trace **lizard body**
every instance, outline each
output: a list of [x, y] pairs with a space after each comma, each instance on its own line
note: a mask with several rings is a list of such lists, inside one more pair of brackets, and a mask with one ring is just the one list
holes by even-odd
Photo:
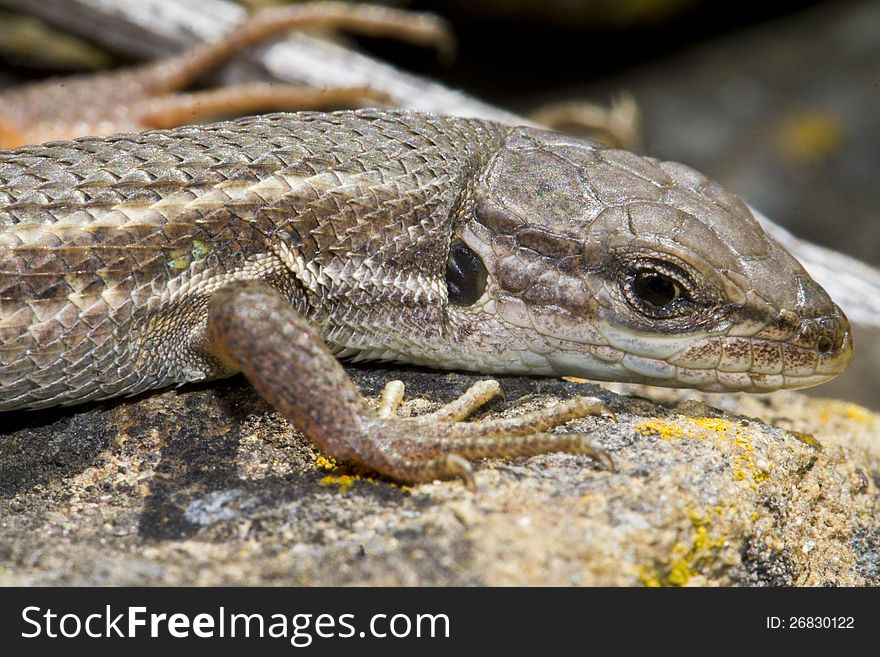
[[452, 474], [470, 478], [465, 457], [563, 450], [605, 456], [575, 434], [546, 434], [542, 430], [578, 415], [602, 411], [598, 401], [583, 397], [533, 418], [476, 425], [457, 421], [495, 392], [486, 388], [458, 410], [426, 420], [374, 418], [334, 358], [380, 359], [478, 371], [580, 376], [714, 390], [763, 390], [814, 385], [841, 373], [853, 355], [849, 327], [843, 313], [790, 255], [762, 231], [742, 201], [691, 169], [533, 128], [402, 111], [364, 110], [355, 112], [278, 114], [172, 130], [89, 138], [0, 151], [0, 411], [71, 404], [230, 375], [239, 370], [306, 435], [331, 454], [363, 463], [394, 478], [416, 481]]

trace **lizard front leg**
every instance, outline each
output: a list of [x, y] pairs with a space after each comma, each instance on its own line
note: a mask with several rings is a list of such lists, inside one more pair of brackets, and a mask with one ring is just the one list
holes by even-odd
[[423, 418], [393, 418], [386, 408], [396, 406], [401, 395], [394, 391], [385, 395], [386, 412], [379, 414], [371, 409], [309, 322], [292, 307], [289, 301], [265, 282], [243, 281], [227, 285], [212, 297], [208, 320], [208, 342], [213, 353], [231, 368], [239, 369], [257, 390], [320, 449], [333, 457], [353, 461], [398, 481], [419, 482], [459, 476], [473, 489], [474, 481], [468, 458], [531, 455], [554, 451], [585, 454], [613, 468], [609, 455], [591, 444], [585, 434], [549, 434], [545, 430], [580, 416], [600, 414], [606, 408], [597, 398], [576, 397], [550, 409], [515, 418], [478, 423], [456, 421], [493, 396], [492, 385], [482, 381], [449, 408]]

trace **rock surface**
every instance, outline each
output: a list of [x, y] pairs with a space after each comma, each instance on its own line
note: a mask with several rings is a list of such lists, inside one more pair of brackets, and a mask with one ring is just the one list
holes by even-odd
[[[0, 438], [0, 584], [5, 585], [350, 585], [880, 585], [880, 417], [859, 406], [787, 393], [752, 397], [617, 386], [614, 393], [591, 384], [548, 379], [502, 378], [507, 400], [495, 400], [480, 415], [514, 415], [577, 394], [598, 394], [610, 402], [618, 416], [574, 421], [562, 430], [595, 431], [595, 442], [613, 453], [619, 472], [601, 471], [586, 457], [557, 454], [477, 463], [477, 494], [454, 481], [402, 487], [322, 458], [240, 379], [78, 409], [4, 415]], [[408, 394], [402, 413], [422, 413], [462, 393], [477, 377], [419, 371], [357, 368], [351, 374], [373, 400], [389, 377], [406, 381]]]

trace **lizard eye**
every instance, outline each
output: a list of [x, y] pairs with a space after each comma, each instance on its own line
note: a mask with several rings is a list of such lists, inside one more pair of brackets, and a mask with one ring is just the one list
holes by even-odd
[[642, 271], [637, 273], [633, 282], [633, 290], [640, 300], [649, 305], [658, 308], [666, 307], [675, 302], [681, 294], [681, 287], [674, 279], [654, 271]]
[[651, 318], [661, 319], [681, 316], [687, 313], [693, 305], [693, 299], [689, 291], [692, 286], [688, 275], [676, 266], [666, 263], [640, 263], [629, 271], [623, 282], [623, 292], [629, 304], [642, 314]]
[[446, 270], [446, 279], [449, 303], [456, 306], [470, 306], [484, 294], [488, 273], [479, 256], [460, 240], [456, 240], [451, 243]]

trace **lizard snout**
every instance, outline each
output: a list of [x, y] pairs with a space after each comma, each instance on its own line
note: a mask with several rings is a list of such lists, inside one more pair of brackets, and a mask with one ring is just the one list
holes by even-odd
[[[790, 311], [783, 311], [764, 333], [772, 334], [783, 343], [784, 363], [784, 373], [789, 374], [804, 375], [804, 368], [811, 370], [816, 377], [827, 379], [842, 373], [851, 362], [853, 355], [853, 343], [850, 323], [841, 309], [829, 301], [828, 304], [805, 313], [803, 308], [797, 313]], [[787, 331], [788, 335], [779, 335]]]
[[801, 330], [801, 334], [814, 345], [818, 352], [825, 356], [830, 356], [851, 344], [849, 325], [845, 317], [835, 315], [811, 319], [804, 321]]
[[851, 327], [843, 311], [835, 304], [833, 312], [825, 315], [804, 319], [801, 324], [798, 339], [804, 341], [805, 345], [816, 350], [818, 357], [818, 372], [828, 374], [837, 374], [843, 372], [850, 363], [853, 356], [853, 344]]

